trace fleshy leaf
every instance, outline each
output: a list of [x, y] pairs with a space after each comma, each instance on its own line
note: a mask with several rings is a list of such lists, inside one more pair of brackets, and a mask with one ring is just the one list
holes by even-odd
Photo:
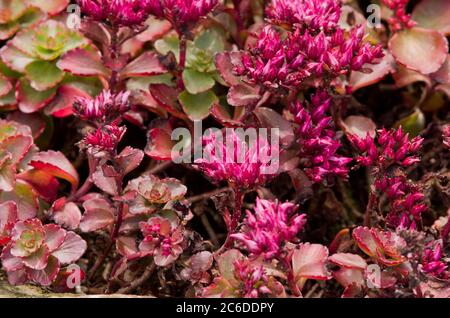
[[55, 97], [47, 106], [44, 113], [58, 117], [65, 117], [69, 116], [73, 114], [73, 110], [72, 105], [76, 98], [80, 97], [84, 97], [86, 98], [91, 96], [83, 90], [72, 85], [67, 84], [65, 85], [61, 85], [58, 89], [57, 93]]
[[41, 196], [45, 200], [49, 202], [53, 202], [56, 198], [60, 184], [56, 178], [48, 173], [40, 170], [32, 169], [24, 172], [18, 175], [18, 178], [25, 181], [31, 185]]
[[19, 104], [18, 105], [19, 109], [24, 113], [33, 113], [38, 111], [44, 107], [53, 99], [56, 94], [56, 88], [52, 88], [44, 91], [39, 91], [34, 89], [26, 79], [22, 78], [17, 82], [16, 89], [16, 96]]
[[119, 75], [122, 79], [135, 76], [142, 76], [157, 75], [162, 74], [168, 72], [159, 60], [157, 55], [153, 52], [147, 51], [131, 62], [122, 70], [120, 71]]
[[188, 116], [192, 120], [201, 120], [209, 116], [210, 110], [213, 105], [218, 102], [218, 97], [210, 90], [205, 92], [198, 94], [193, 95], [186, 91], [182, 92], [179, 96], [179, 100], [184, 110]]
[[343, 124], [345, 128], [345, 132], [348, 134], [355, 135], [359, 137], [364, 139], [368, 133], [371, 137], [375, 137], [376, 131], [376, 125], [370, 118], [363, 116], [349, 116], [344, 120]]
[[228, 103], [233, 106], [247, 106], [255, 104], [262, 98], [259, 93], [260, 91], [259, 87], [252, 86], [248, 84], [242, 83], [231, 87], [228, 93], [227, 98]]
[[75, 203], [71, 202], [66, 202], [65, 198], [61, 198], [54, 202], [52, 209], [52, 217], [56, 223], [69, 229], [73, 230], [77, 229], [80, 223], [81, 217], [81, 211]]
[[353, 230], [353, 234], [352, 232], [353, 237], [361, 250], [368, 255], [372, 257], [376, 255], [377, 245], [376, 241], [375, 241], [369, 228], [360, 226]]
[[7, 66], [13, 70], [21, 73], [25, 73], [26, 66], [36, 60], [36, 59], [22, 52], [12, 45], [9, 44], [4, 46], [4, 47], [0, 49], [0, 56], [3, 61]]
[[145, 154], [154, 159], [159, 160], [171, 160], [172, 156], [171, 157], [172, 151], [176, 141], [171, 140], [171, 133], [161, 128], [151, 128], [148, 133], [148, 140], [147, 145], [145, 149]]
[[61, 264], [69, 264], [76, 261], [83, 255], [86, 250], [87, 246], [86, 242], [78, 235], [71, 231], [66, 233], [67, 234], [65, 239], [63, 243], [57, 250], [51, 254], [58, 259]]
[[0, 97], [2, 97], [6, 95], [10, 92], [13, 87], [10, 81], [0, 73]]
[[90, 232], [105, 228], [111, 226], [114, 222], [114, 215], [113, 210], [111, 206], [105, 199], [101, 198], [93, 198], [95, 199], [88, 200], [83, 203], [83, 207], [85, 211], [82, 217], [80, 225], [80, 229], [84, 232]]
[[294, 250], [292, 257], [292, 262], [293, 272], [295, 276], [296, 280], [298, 280], [306, 278], [320, 280], [325, 280], [329, 278], [325, 265], [328, 257], [328, 250], [324, 245], [316, 244], [304, 243], [299, 246], [299, 249]]
[[58, 259], [55, 257], [50, 256], [48, 259], [47, 265], [44, 269], [40, 270], [27, 270], [27, 273], [31, 280], [43, 286], [49, 286], [55, 280], [60, 269], [60, 265]]
[[123, 170], [125, 175], [137, 168], [140, 164], [144, 156], [144, 153], [139, 149], [134, 148], [127, 146], [116, 158], [116, 160]]
[[60, 152], [50, 150], [46, 152], [40, 152], [33, 157], [30, 163], [31, 166], [37, 169], [45, 172], [56, 177], [66, 180], [72, 184], [72, 189], [73, 191], [77, 188], [79, 180], [78, 173], [68, 159]]
[[256, 115], [261, 122], [263, 126], [270, 129], [273, 128], [279, 128], [280, 141], [282, 145], [287, 146], [291, 144], [294, 140], [294, 131], [292, 125], [289, 121], [284, 118], [278, 113], [272, 109], [264, 107], [258, 107], [255, 111]]
[[334, 263], [340, 266], [348, 268], [358, 269], [365, 270], [367, 266], [367, 264], [365, 260], [360, 256], [356, 254], [346, 253], [338, 253], [331, 256], [330, 256], [329, 260]]
[[215, 84], [213, 77], [207, 73], [203, 73], [192, 69], [185, 69], [182, 74], [184, 84], [187, 91], [191, 94], [196, 94], [204, 92], [212, 88]]
[[68, 0], [54, 0], [50, 1], [46, 0], [28, 0], [31, 4], [39, 8], [43, 11], [47, 13], [52, 16], [57, 14], [64, 10], [66, 8], [70, 1]]
[[384, 50], [384, 56], [379, 63], [374, 65], [370, 64], [363, 66], [363, 68], [369, 68], [373, 71], [369, 73], [354, 71], [351, 74], [349, 82], [352, 88], [353, 93], [354, 92], [364, 87], [377, 83], [390, 73], [394, 72], [396, 68], [395, 61], [390, 53]]
[[396, 61], [410, 69], [414, 70], [426, 75], [438, 71], [445, 61], [448, 53], [448, 43], [444, 35], [437, 31], [415, 27], [411, 29], [401, 31], [395, 34], [394, 35], [389, 42], [389, 48]]
[[418, 26], [425, 28], [437, 30], [447, 35], [450, 35], [450, 2], [447, 0], [421, 0], [415, 7], [412, 13], [412, 20], [418, 23]]
[[232, 63], [231, 64], [230, 52], [225, 52], [223, 53], [219, 53], [215, 55], [215, 65], [218, 71], [223, 80], [230, 86], [234, 86], [239, 84], [240, 82], [239, 78], [232, 73], [232, 71], [234, 67]]
[[46, 61], [34, 61], [25, 67], [27, 77], [30, 81], [33, 88], [40, 91], [46, 90], [53, 87], [63, 80], [64, 76], [64, 72], [59, 69], [54, 63]]
[[84, 49], [79, 48], [68, 52], [58, 61], [57, 65], [61, 70], [72, 73], [73, 75], [82, 76], [102, 76], [107, 77], [110, 75], [110, 71], [104, 66], [99, 55], [95, 52]]
[[161, 107], [174, 116], [180, 118], [186, 118], [186, 115], [182, 111], [178, 103], [178, 96], [179, 92], [177, 89], [164, 84], [151, 84], [150, 87], [150, 92], [152, 96], [157, 102]]

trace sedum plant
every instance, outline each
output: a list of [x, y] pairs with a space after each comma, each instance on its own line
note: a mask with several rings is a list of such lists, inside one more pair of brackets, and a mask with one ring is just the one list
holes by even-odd
[[0, 0], [0, 263], [9, 285], [34, 284], [55, 292], [86, 294], [125, 294], [167, 297], [301, 298], [318, 297], [415, 298], [450, 297], [450, 238], [448, 164], [450, 137], [448, 106], [450, 88], [448, 43], [450, 6], [447, 0], [391, 0], [373, 1], [381, 10], [380, 23], [365, 14], [369, 1], [309, 0], [234, 1], [224, 0], [80, 0], [74, 1]]

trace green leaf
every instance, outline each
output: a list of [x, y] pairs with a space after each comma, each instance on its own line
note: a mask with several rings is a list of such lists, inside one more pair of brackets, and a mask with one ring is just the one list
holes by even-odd
[[189, 69], [185, 69], [182, 75], [184, 84], [187, 91], [192, 94], [196, 94], [204, 92], [212, 88], [216, 84], [212, 76], [206, 73], [199, 72], [195, 70]]
[[154, 45], [159, 54], [165, 55], [169, 53], [170, 52], [174, 53], [174, 54], [178, 61], [179, 57], [179, 41], [178, 37], [174, 36], [170, 36], [172, 37], [166, 37], [162, 39], [157, 40]]
[[184, 90], [178, 97], [181, 104], [184, 110], [191, 120], [201, 120], [209, 116], [210, 109], [214, 104], [218, 102], [218, 98], [213, 91], [209, 90], [209, 91], [194, 95]]
[[418, 109], [416, 109], [416, 111], [410, 115], [398, 121], [395, 125], [395, 127], [397, 127], [402, 126], [402, 127], [404, 131], [409, 133], [411, 138], [419, 135], [425, 127], [425, 117], [423, 113]]
[[64, 72], [59, 69], [55, 64], [47, 61], [34, 61], [25, 67], [27, 77], [31, 82], [31, 86], [37, 90], [42, 91], [53, 87], [63, 80], [64, 76]]
[[221, 52], [225, 50], [225, 44], [223, 35], [219, 31], [215, 29], [207, 29], [199, 35], [195, 40], [194, 43], [196, 47], [210, 52], [211, 53], [216, 53]]

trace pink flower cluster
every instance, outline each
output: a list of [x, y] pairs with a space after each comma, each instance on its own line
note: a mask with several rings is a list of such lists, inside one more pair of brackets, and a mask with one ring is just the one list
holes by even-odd
[[76, 0], [81, 7], [82, 12], [91, 18], [97, 21], [107, 21], [113, 25], [119, 27], [127, 26], [131, 27], [142, 24], [149, 17], [145, 5], [146, 1], [138, 0]]
[[175, 261], [183, 251], [182, 244], [184, 240], [182, 229], [173, 224], [167, 219], [160, 217], [152, 217], [146, 222], [141, 222], [140, 226], [142, 233], [144, 236], [144, 240], [140, 243], [139, 248], [142, 253], [149, 255], [153, 255], [155, 264], [159, 266], [167, 266]]
[[294, 103], [291, 107], [291, 111], [294, 115], [295, 121], [299, 126], [297, 130], [298, 143], [300, 148], [299, 153], [301, 166], [304, 167], [305, 173], [315, 182], [320, 182], [330, 176], [335, 176], [348, 177], [348, 171], [347, 165], [352, 159], [341, 156], [336, 153], [341, 146], [340, 142], [336, 138], [336, 133], [332, 123], [332, 118], [326, 115], [329, 109], [332, 101], [327, 92], [323, 91], [319, 91], [311, 97], [312, 103], [306, 106], [299, 102]]
[[88, 133], [84, 138], [79, 144], [82, 148], [86, 148], [93, 153], [101, 152], [104, 151], [109, 152], [113, 152], [116, 150], [119, 143], [123, 137], [126, 131], [126, 126], [118, 126], [114, 122], [113, 124], [104, 126], [99, 128], [93, 132]]
[[281, 24], [289, 24], [301, 29], [307, 28], [313, 30], [324, 30], [327, 32], [334, 30], [338, 24], [341, 12], [341, 2], [338, 0], [272, 0], [271, 4], [267, 9], [267, 14], [271, 22]]
[[408, 229], [416, 229], [421, 220], [421, 214], [427, 211], [427, 205], [423, 202], [424, 196], [419, 187], [415, 184], [407, 180], [405, 176], [401, 175], [402, 176], [390, 177], [383, 176], [376, 180], [375, 185], [376, 190], [381, 194], [386, 194], [389, 204], [389, 211], [386, 220], [387, 224], [393, 227], [396, 227]]
[[[277, 147], [271, 145], [261, 136], [256, 140], [254, 145], [249, 144], [233, 130], [227, 130], [225, 143], [220, 134], [213, 133], [203, 139], [204, 152], [207, 156], [201, 159], [195, 160], [195, 165], [214, 182], [227, 181], [231, 186], [243, 189], [251, 189], [266, 182], [278, 172], [273, 170], [272, 162], [270, 162], [270, 157], [278, 158], [278, 151]], [[227, 147], [227, 145], [233, 145], [233, 147]]]
[[254, 213], [247, 210], [247, 216], [244, 222], [244, 226], [240, 233], [231, 234], [231, 237], [243, 243], [245, 247], [251, 254], [256, 256], [263, 255], [265, 259], [270, 259], [276, 257], [281, 253], [285, 243], [294, 241], [306, 222], [306, 214], [296, 214], [297, 206], [291, 202], [282, 203], [265, 200], [257, 198]]
[[179, 33], [184, 33], [192, 27], [203, 17], [212, 11], [217, 4], [219, 0], [145, 0], [146, 6], [149, 13], [159, 18], [163, 18], [171, 22], [172, 24]]
[[442, 248], [442, 241], [437, 241], [436, 243], [432, 244], [426, 248], [422, 256], [421, 265], [422, 271], [433, 276], [437, 278], [444, 279], [450, 279], [450, 272], [448, 269], [448, 263], [444, 259]]
[[283, 40], [273, 26], [267, 24], [261, 32], [255, 45], [250, 50], [241, 52], [241, 58], [239, 62], [234, 61], [234, 72], [240, 76], [245, 76], [248, 82], [263, 85], [270, 88], [298, 86], [308, 79], [318, 79], [331, 78], [347, 73], [351, 70], [361, 70], [366, 63], [370, 63], [384, 55], [381, 46], [372, 47], [369, 43], [363, 43], [364, 27], [353, 29], [347, 39], [344, 29], [337, 29], [333, 34], [329, 35], [322, 31], [317, 34], [308, 31], [304, 32], [298, 29]]
[[417, 24], [411, 19], [411, 15], [406, 13], [406, 8], [410, 0], [383, 0], [383, 2], [387, 7], [393, 11], [392, 16], [388, 20], [390, 27], [393, 32], [399, 31], [405, 28], [410, 28], [415, 26]]
[[242, 297], [247, 298], [258, 298], [264, 296], [268, 296], [272, 294], [272, 290], [268, 287], [269, 279], [263, 267], [261, 266], [252, 266], [250, 262], [245, 259], [241, 259], [243, 260], [238, 260], [233, 264], [235, 269], [235, 275], [237, 280], [241, 282], [241, 286], [240, 290], [242, 293]]
[[104, 123], [114, 121], [130, 109], [129, 97], [131, 93], [127, 92], [122, 92], [115, 94], [108, 90], [103, 90], [99, 95], [94, 98], [81, 97], [76, 100], [73, 105], [74, 112], [76, 116], [84, 120], [100, 123]]
[[396, 130], [390, 130], [382, 129], [378, 131], [377, 143], [379, 146], [378, 148], [376, 144], [375, 138], [368, 134], [364, 139], [354, 135], [349, 137], [351, 141], [363, 155], [357, 157], [356, 159], [358, 163], [364, 166], [377, 166], [381, 169], [386, 169], [393, 165], [399, 165], [403, 167], [408, 167], [420, 161], [417, 153], [420, 149], [424, 139], [420, 137], [416, 137], [409, 141], [409, 134], [403, 132], [401, 127]]

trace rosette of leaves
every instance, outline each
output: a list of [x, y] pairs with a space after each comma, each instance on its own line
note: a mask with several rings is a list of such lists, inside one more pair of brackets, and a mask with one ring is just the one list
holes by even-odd
[[53, 16], [65, 9], [69, 2], [68, 0], [56, 0], [52, 1], [38, 0], [0, 0], [0, 40], [6, 40], [12, 36], [21, 29], [29, 26], [43, 20], [48, 15]]
[[[219, 101], [213, 90], [216, 82], [223, 83], [217, 72], [214, 61], [214, 55], [225, 50], [225, 38], [223, 32], [218, 29], [210, 28], [203, 31], [196, 36], [193, 41], [187, 41], [186, 64], [182, 72], [182, 77], [185, 90], [179, 93], [178, 100], [187, 116], [192, 120], [200, 120], [207, 117], [212, 106]], [[172, 53], [178, 61], [180, 55], [179, 44], [179, 38], [175, 35], [171, 35], [155, 42], [155, 48], [161, 54], [165, 55]]]
[[33, 27], [25, 29], [17, 33], [0, 51], [0, 56], [4, 64], [0, 69], [2, 74], [0, 78], [0, 98], [10, 98], [0, 104], [14, 104], [11, 93], [10, 84], [15, 87], [18, 106], [21, 111], [27, 113], [33, 113], [47, 106], [47, 112], [62, 117], [72, 113], [69, 107], [75, 96], [88, 96], [88, 92], [96, 92], [95, 85], [92, 81], [80, 81], [70, 76], [58, 67], [57, 63], [62, 55], [76, 48], [88, 46], [89, 42], [83, 35], [76, 31], [70, 29], [62, 23], [54, 20], [48, 20]]
[[35, 282], [41, 285], [46, 286], [50, 285], [57, 277], [62, 265], [68, 265], [78, 260], [85, 252], [87, 245], [85, 241], [78, 235], [73, 232], [64, 230], [57, 225], [51, 224], [43, 225], [39, 219], [31, 219], [17, 222], [12, 230], [12, 235], [10, 243], [2, 251], [1, 258], [3, 266], [7, 273], [9, 282], [14, 285], [23, 284], [29, 281]]

